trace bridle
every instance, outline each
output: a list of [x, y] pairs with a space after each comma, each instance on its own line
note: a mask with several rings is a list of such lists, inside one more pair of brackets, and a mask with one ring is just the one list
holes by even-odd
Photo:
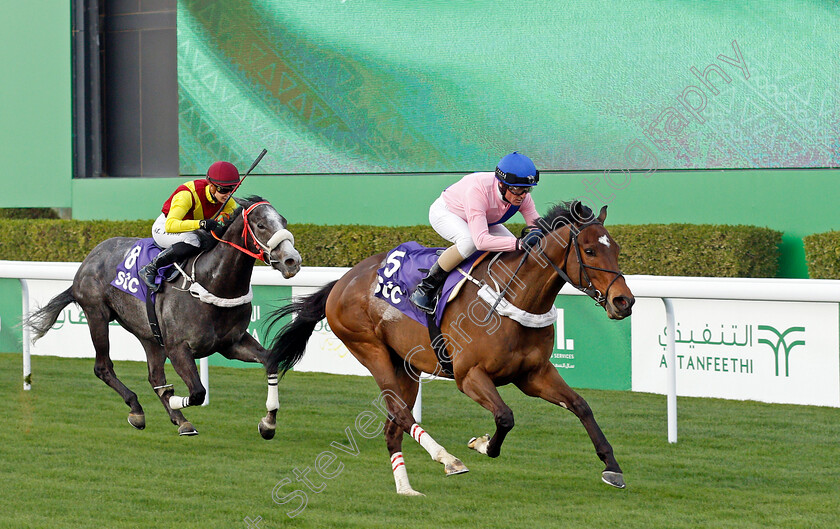
[[[577, 235], [586, 228], [595, 225], [604, 225], [596, 219], [583, 224], [578, 228], [570, 224], [570, 239], [568, 245], [574, 246], [580, 270], [578, 283], [573, 282], [565, 271], [568, 263], [568, 257], [571, 252], [567, 251], [562, 267], [558, 267], [545, 253], [539, 243], [532, 248], [538, 250], [541, 255], [554, 269], [563, 281], [570, 284], [575, 288], [583, 292], [595, 301], [600, 307], [605, 308], [609, 290], [618, 278], [623, 277], [623, 273], [621, 272], [585, 264], [582, 259]], [[532, 251], [527, 250], [507, 283], [502, 290], [486, 316], [481, 323], [488, 321], [512, 285], [519, 271]], [[616, 275], [607, 286], [606, 292], [601, 293], [593, 284], [586, 269], [597, 270]], [[488, 266], [488, 273], [492, 273], [490, 269], [495, 261], [495, 258]], [[587, 287], [577, 286], [583, 285], [585, 280]]]
[[[570, 225], [570, 237], [568, 245], [574, 247], [579, 266], [579, 277], [577, 283], [573, 282], [566, 272], [568, 260], [571, 251], [567, 251], [562, 267], [558, 267], [544, 252], [540, 245], [536, 245], [542, 255], [549, 263], [563, 280], [590, 297], [600, 306], [605, 307], [609, 291], [616, 280], [623, 276], [622, 271], [611, 270], [586, 264], [583, 261], [578, 240], [578, 236], [582, 231], [588, 227], [596, 225], [604, 226], [599, 220], [593, 220], [583, 224], [578, 229], [574, 225]], [[606, 290], [603, 294], [594, 286], [586, 269], [602, 271], [615, 275], [608, 285]], [[584, 281], [587, 286], [585, 287], [578, 285], [584, 285]]]
[[256, 207], [263, 205], [270, 205], [269, 201], [261, 201], [253, 204], [242, 212], [243, 220], [243, 228], [241, 236], [247, 247], [249, 236], [254, 247], [258, 249], [259, 253], [252, 252], [246, 248], [220, 238], [215, 232], [211, 232], [214, 238], [221, 243], [227, 244], [250, 256], [261, 260], [269, 265], [280, 261], [272, 259], [271, 253], [278, 245], [287, 240], [294, 246], [294, 236], [286, 229], [281, 229], [274, 233], [267, 243], [262, 243], [255, 235], [250, 227], [248, 216]]

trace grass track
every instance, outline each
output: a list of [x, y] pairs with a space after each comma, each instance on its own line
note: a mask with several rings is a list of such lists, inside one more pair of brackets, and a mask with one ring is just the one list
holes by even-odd
[[[92, 374], [93, 360], [34, 357], [32, 392], [21, 390], [20, 354], [3, 353], [0, 362], [0, 528], [246, 528], [245, 518], [262, 518], [259, 529], [286, 527], [397, 528], [407, 527], [644, 528], [838, 528], [840, 520], [840, 409], [689, 398], [679, 399], [680, 443], [667, 444], [664, 396], [581, 389], [613, 447], [629, 485], [624, 491], [600, 483], [602, 465], [578, 420], [567, 411], [527, 397], [511, 387], [501, 388], [502, 396], [515, 412], [516, 426], [507, 439], [500, 458], [493, 460], [465, 448], [467, 438], [492, 431], [492, 416], [446, 381], [424, 384], [424, 427], [472, 470], [466, 475], [444, 478], [443, 469], [407, 436], [402, 446], [412, 485], [427, 498], [397, 497], [382, 436], [367, 440], [354, 431], [356, 415], [370, 409], [378, 391], [371, 378], [290, 372], [281, 383], [278, 437], [271, 441], [261, 440], [255, 425], [264, 413], [265, 387], [263, 370], [211, 367], [211, 406], [185, 410], [201, 435], [180, 439], [148, 384], [145, 363], [117, 362], [117, 374], [137, 393], [146, 410], [147, 430], [136, 431], [125, 422], [128, 410], [119, 397]], [[309, 477], [324, 489], [316, 495], [297, 482], [283, 487], [281, 496], [300, 488], [308, 493], [308, 505], [295, 519], [285, 516], [298, 502], [279, 505], [272, 500], [272, 489], [283, 478], [295, 479], [294, 469], [314, 468], [315, 457], [327, 450], [335, 452], [344, 468], [336, 478], [325, 481], [312, 470]], [[333, 440], [347, 446], [345, 427], [352, 431], [360, 453], [355, 457], [329, 447]], [[184, 385], [167, 365], [169, 379], [182, 394]]]

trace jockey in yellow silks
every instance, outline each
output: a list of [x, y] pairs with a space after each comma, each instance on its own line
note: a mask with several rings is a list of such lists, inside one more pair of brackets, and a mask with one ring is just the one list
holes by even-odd
[[186, 182], [178, 186], [162, 206], [161, 214], [154, 223], [152, 229], [152, 236], [156, 244], [164, 250], [151, 262], [141, 270], [141, 276], [152, 293], [159, 289], [155, 282], [159, 268], [188, 258], [200, 252], [202, 248], [202, 240], [195, 230], [221, 233], [225, 223], [214, 220], [221, 209], [223, 218], [228, 218], [238, 205], [233, 201], [228, 199], [240, 181], [240, 174], [233, 164], [223, 161], [217, 161], [211, 165], [207, 172], [206, 178]]

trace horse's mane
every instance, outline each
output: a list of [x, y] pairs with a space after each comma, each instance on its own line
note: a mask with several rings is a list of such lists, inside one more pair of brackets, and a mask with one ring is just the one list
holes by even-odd
[[251, 195], [244, 197], [238, 197], [232, 198], [238, 206], [232, 215], [232, 217], [237, 215], [241, 213], [241, 210], [246, 208], [258, 202], [269, 202], [261, 196], [255, 195]]
[[[594, 220], [594, 215], [591, 209], [578, 201], [564, 201], [553, 205], [545, 215], [537, 220], [537, 225], [545, 231], [550, 231], [575, 222]], [[571, 211], [580, 203], [580, 208], [583, 218], [579, 218]]]
[[[246, 197], [233, 197], [232, 199], [238, 206], [231, 214], [228, 221], [226, 221], [227, 227], [222, 230], [221, 233], [217, 232], [218, 235], [224, 234], [229, 226], [237, 219], [241, 217], [243, 210], [258, 202], [268, 201], [257, 195], [251, 195]], [[204, 246], [209, 249], [215, 246], [216, 240], [211, 236], [207, 236], [203, 242]], [[202, 237], [208, 233], [199, 231], [199, 236]]]

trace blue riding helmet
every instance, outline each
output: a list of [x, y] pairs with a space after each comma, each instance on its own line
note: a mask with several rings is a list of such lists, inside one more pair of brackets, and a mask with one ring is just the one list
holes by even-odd
[[526, 156], [515, 151], [502, 158], [498, 164], [495, 171], [495, 175], [498, 180], [509, 186], [518, 187], [529, 187], [536, 186], [539, 181], [539, 172], [532, 161]]

